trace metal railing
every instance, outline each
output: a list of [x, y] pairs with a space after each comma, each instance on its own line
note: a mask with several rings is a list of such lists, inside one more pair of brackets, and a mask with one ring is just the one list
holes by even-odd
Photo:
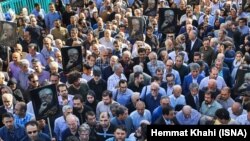
[[49, 11], [49, 6], [48, 6], [51, 1], [52, 0], [5, 0], [7, 1], [0, 2], [0, 10], [2, 10], [1, 12], [5, 13], [6, 12], [11, 8], [11, 9], [15, 11], [16, 14], [20, 14], [20, 11], [23, 10], [21, 9], [25, 7], [27, 8], [29, 13], [34, 9], [34, 5], [35, 3], [39, 3], [43, 9], [44, 9], [46, 13], [47, 12]]

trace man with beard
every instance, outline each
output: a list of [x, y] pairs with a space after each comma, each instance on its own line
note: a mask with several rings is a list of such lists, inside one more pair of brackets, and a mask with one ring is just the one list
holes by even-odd
[[156, 0], [148, 0], [144, 2], [144, 4], [147, 3], [147, 7], [144, 7], [145, 11], [144, 10], [144, 15], [151, 16], [155, 16], [157, 13], [157, 7]]
[[67, 128], [63, 131], [61, 135], [62, 135], [62, 141], [66, 141], [67, 139], [68, 138], [72, 136], [74, 136], [79, 137], [78, 128], [79, 124], [78, 119], [75, 115], [71, 114], [70, 114], [66, 116], [66, 120], [68, 127], [69, 128]]
[[200, 112], [202, 115], [201, 119], [200, 120], [200, 124], [203, 125], [210, 121], [212, 121], [215, 116], [216, 109], [217, 110], [221, 108], [222, 108], [221, 104], [220, 104], [215, 100], [216, 96], [215, 98], [215, 93], [211, 91], [206, 91], [204, 97], [204, 101], [202, 103], [201, 107]]
[[80, 55], [78, 50], [76, 48], [72, 48], [67, 51], [68, 59], [69, 59], [66, 65], [66, 68], [64, 68], [68, 71], [77, 70], [79, 71], [82, 70], [81, 65], [82, 64], [78, 61], [79, 59], [79, 55]]
[[66, 84], [60, 84], [57, 86], [57, 90], [59, 94], [58, 98], [59, 104], [60, 105], [62, 106], [67, 105], [73, 106], [73, 98], [74, 96], [68, 93], [68, 89]]
[[54, 21], [54, 27], [52, 28], [50, 33], [52, 34], [55, 40], [58, 39], [60, 39], [65, 42], [66, 41], [68, 37], [68, 33], [67, 29], [61, 26], [61, 20], [58, 19]]
[[110, 117], [112, 114], [110, 108], [111, 104], [115, 103], [119, 104], [117, 102], [112, 99], [112, 92], [107, 90], [103, 92], [102, 95], [102, 101], [101, 101], [97, 104], [96, 113], [96, 117], [99, 118], [99, 117], [102, 112], [106, 112], [109, 113]]
[[84, 104], [84, 103], [83, 99], [81, 95], [75, 95], [73, 99], [73, 103], [74, 107], [73, 108], [73, 114], [77, 116], [79, 119], [80, 124], [83, 124], [85, 121], [85, 115], [88, 111], [92, 111], [94, 110], [90, 107]]
[[108, 112], [102, 112], [100, 115], [99, 120], [100, 124], [96, 129], [97, 137], [97, 141], [103, 141], [109, 138], [114, 136], [113, 134], [115, 130], [115, 126], [114, 125], [110, 123], [110, 116]]

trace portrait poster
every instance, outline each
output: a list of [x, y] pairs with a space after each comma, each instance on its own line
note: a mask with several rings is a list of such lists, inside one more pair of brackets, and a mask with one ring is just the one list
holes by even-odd
[[242, 10], [245, 12], [250, 12], [250, 0], [242, 0]]
[[57, 114], [60, 110], [59, 106], [57, 93], [55, 84], [51, 84], [53, 85], [46, 85], [46, 86], [31, 90], [30, 93], [30, 95], [35, 114], [37, 120], [42, 119], [49, 117], [52, 117]]
[[143, 41], [144, 25], [145, 24], [144, 21], [143, 17], [129, 17], [128, 19], [129, 33], [130, 39], [131, 39], [138, 41]]
[[200, 4], [200, 0], [187, 0], [187, 5], [199, 5]]
[[77, 71], [82, 72], [82, 47], [80, 46], [76, 46], [72, 47], [67, 47], [61, 48], [62, 55], [62, 59], [63, 71], [67, 73], [73, 71]]
[[0, 21], [0, 45], [9, 46], [14, 46], [17, 42], [17, 24], [12, 22], [2, 21]]
[[157, 14], [157, 10], [158, 0], [144, 0], [143, 7], [143, 15], [150, 16], [156, 16]]
[[165, 33], [163, 34], [171, 33], [175, 33], [175, 29], [177, 24], [178, 13], [178, 9], [166, 8], [160, 8], [159, 11], [159, 15], [158, 28], [160, 33]]
[[71, 5], [73, 7], [83, 7], [84, 5], [84, 1], [82, 0], [72, 0]]

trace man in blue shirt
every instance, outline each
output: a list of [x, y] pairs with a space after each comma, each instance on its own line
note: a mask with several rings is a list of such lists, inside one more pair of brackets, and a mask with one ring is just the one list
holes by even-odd
[[24, 128], [17, 124], [14, 124], [14, 118], [12, 114], [10, 113], [6, 113], [2, 115], [3, 119], [3, 124], [6, 125], [1, 128], [0, 129], [0, 140], [9, 141], [19, 141], [26, 135], [25, 130]]

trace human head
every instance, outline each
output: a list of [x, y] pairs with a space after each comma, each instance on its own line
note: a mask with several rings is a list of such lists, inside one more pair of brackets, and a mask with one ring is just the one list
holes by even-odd
[[230, 97], [231, 91], [229, 87], [224, 87], [221, 89], [220, 98], [220, 99], [225, 101], [229, 99]]
[[69, 105], [64, 105], [62, 108], [63, 115], [66, 120], [67, 115], [74, 113], [73, 112], [73, 108]]
[[76, 133], [78, 129], [78, 119], [75, 115], [71, 114], [70, 114], [66, 116], [66, 120], [68, 127], [69, 128], [71, 133]]
[[112, 92], [108, 90], [105, 90], [102, 94], [102, 100], [105, 105], [108, 105], [112, 103]]
[[189, 85], [189, 89], [192, 96], [196, 96], [199, 92], [199, 85], [196, 83], [192, 83]]
[[125, 127], [123, 126], [120, 126], [116, 127], [114, 134], [115, 140], [120, 141], [124, 141], [127, 135], [127, 131]]
[[166, 10], [164, 13], [165, 21], [163, 22], [172, 23], [174, 19], [174, 11], [172, 10]]
[[157, 82], [152, 82], [150, 86], [151, 95], [154, 97], [157, 97], [159, 93], [158, 94], [160, 86], [159, 85]]
[[77, 49], [76, 48], [72, 48], [67, 51], [67, 52], [69, 59], [69, 61], [73, 62], [77, 62], [79, 55], [79, 53]]
[[17, 102], [15, 106], [15, 114], [19, 116], [20, 118], [24, 118], [26, 114], [27, 108], [27, 106], [25, 102]]
[[56, 85], [57, 86], [59, 84], [60, 80], [60, 74], [56, 72], [54, 72], [50, 74], [50, 81], [51, 83]]
[[29, 86], [31, 86], [33, 88], [38, 88], [40, 84], [39, 83], [39, 79], [37, 74], [33, 73], [31, 73], [28, 77], [29, 82]]
[[189, 118], [191, 118], [192, 107], [188, 105], [184, 105], [186, 106], [183, 106], [182, 110], [184, 117], [188, 119]]
[[67, 97], [68, 95], [68, 89], [66, 84], [60, 84], [57, 86], [57, 90], [59, 94], [63, 97]]
[[138, 101], [136, 104], [136, 111], [137, 111], [139, 115], [143, 116], [144, 115], [145, 107], [145, 103], [142, 101]]
[[139, 19], [135, 19], [135, 18], [131, 20], [131, 23], [133, 31], [139, 31], [140, 29], [140, 23]]
[[182, 87], [179, 85], [174, 85], [173, 88], [173, 94], [176, 98], [180, 96], [182, 93]]
[[50, 88], [46, 88], [41, 90], [40, 90], [38, 94], [39, 94], [39, 98], [40, 98], [42, 104], [44, 103], [48, 104], [47, 105], [52, 103], [53, 101], [53, 93], [51, 89]]
[[85, 117], [86, 123], [91, 126], [92, 126], [92, 127], [96, 125], [96, 117], [94, 112], [92, 111], [88, 111], [87, 113], [86, 111]]
[[2, 121], [5, 126], [8, 130], [10, 130], [14, 128], [14, 119], [13, 114], [6, 112], [8, 113], [4, 113], [2, 116]]
[[223, 125], [227, 125], [230, 120], [230, 115], [228, 111], [226, 110], [228, 109], [222, 108], [218, 109], [217, 109], [215, 113], [215, 115], [220, 123]]
[[2, 101], [5, 108], [10, 109], [12, 107], [13, 103], [13, 95], [9, 93], [5, 93], [3, 94], [2, 95]]
[[108, 112], [101, 112], [99, 119], [101, 127], [104, 128], [108, 128], [110, 125], [110, 116]]
[[73, 98], [73, 106], [75, 110], [80, 111], [83, 109], [84, 103], [83, 97], [79, 94], [76, 94]]
[[211, 91], [206, 91], [204, 97], [205, 104], [210, 105], [211, 105], [215, 98], [215, 93]]
[[89, 141], [89, 137], [91, 132], [90, 126], [86, 123], [85, 123], [81, 125], [78, 130], [79, 138], [81, 141]]
[[174, 117], [175, 112], [173, 108], [170, 106], [166, 106], [162, 108], [162, 114], [165, 120], [172, 120]]
[[191, 63], [190, 66], [190, 71], [193, 78], [197, 78], [198, 74], [199, 76], [200, 69], [200, 65], [197, 63]]
[[169, 74], [167, 74], [166, 77], [167, 84], [169, 87], [173, 87], [175, 83], [175, 75], [171, 73]]

